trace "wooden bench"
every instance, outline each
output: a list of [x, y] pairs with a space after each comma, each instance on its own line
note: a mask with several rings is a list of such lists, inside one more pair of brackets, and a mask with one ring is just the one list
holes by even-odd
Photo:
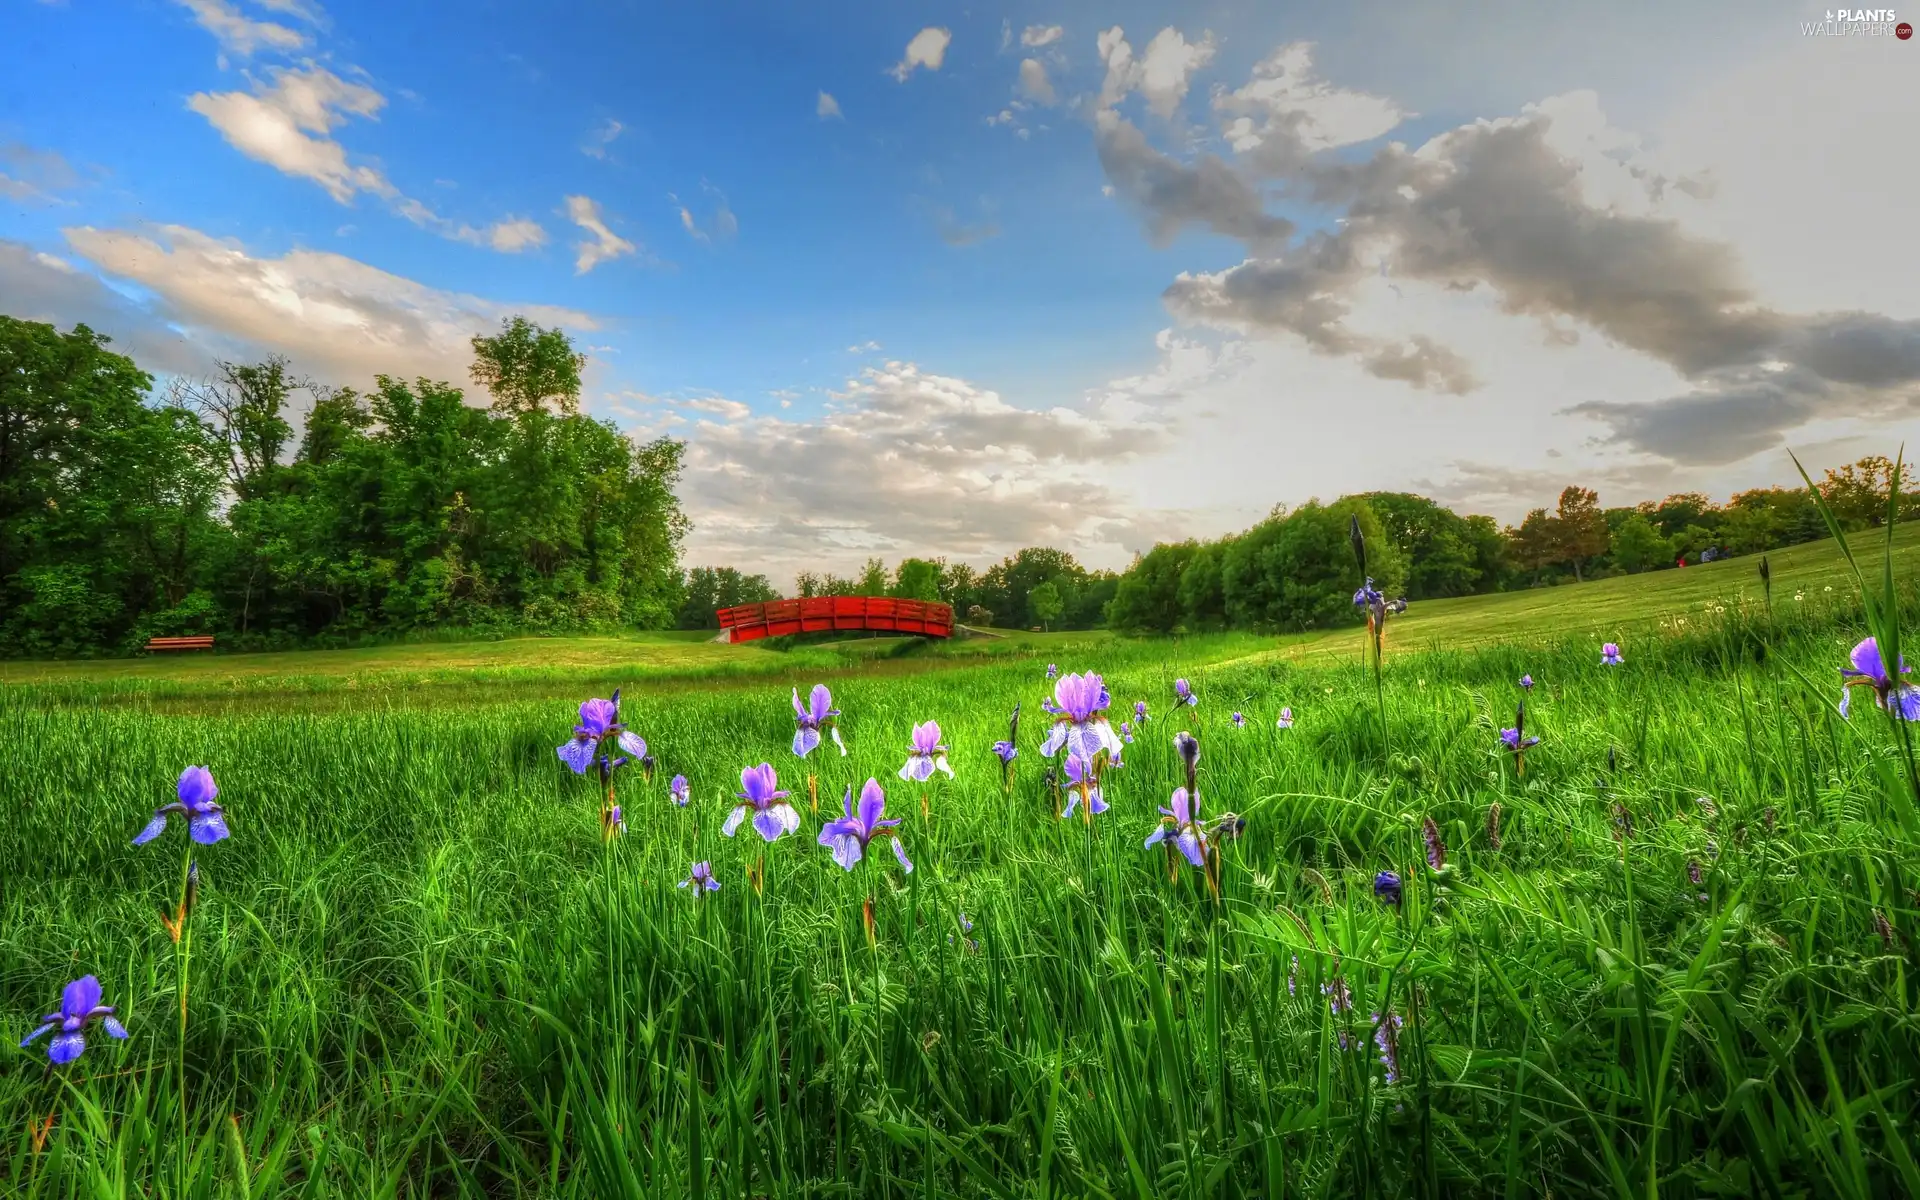
[[187, 637], [154, 637], [149, 640], [145, 647], [149, 652], [166, 651], [211, 650], [214, 645], [214, 636], [189, 636]]

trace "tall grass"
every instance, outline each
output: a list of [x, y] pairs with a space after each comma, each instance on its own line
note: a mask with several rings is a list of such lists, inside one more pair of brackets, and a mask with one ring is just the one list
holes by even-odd
[[[794, 760], [784, 685], [626, 693], [621, 714], [660, 760], [654, 779], [622, 769], [628, 836], [602, 845], [596, 788], [555, 761], [574, 714], [554, 701], [177, 715], [18, 690], [0, 699], [0, 1011], [15, 1042], [73, 976], [97, 973], [133, 1034], [50, 1076], [30, 1051], [0, 1050], [0, 1194], [25, 1197], [1054, 1195], [1169, 1196], [1879, 1196], [1920, 1192], [1913, 1152], [1920, 1059], [1912, 949], [1920, 930], [1920, 827], [1897, 739], [1881, 720], [1837, 718], [1837, 668], [1861, 630], [1847, 610], [1781, 625], [1737, 606], [1660, 640], [1626, 641], [1627, 666], [1603, 670], [1596, 639], [1458, 653], [1387, 651], [1383, 685], [1393, 744], [1383, 745], [1372, 670], [1359, 656], [1320, 667], [1244, 660], [1245, 640], [1100, 643], [1096, 660], [1059, 662], [1105, 672], [1120, 716], [1138, 697], [1167, 712], [1172, 678], [1193, 678], [1202, 706], [1146, 725], [1107, 782], [1112, 810], [1088, 825], [1055, 819], [1030, 719], [1010, 792], [990, 751], [1017, 699], [1036, 715], [1042, 664], [1023, 660], [835, 680], [850, 755]], [[126, 843], [190, 761], [213, 767], [235, 835], [202, 853], [185, 1061], [190, 1143], [181, 1182], [172, 945], [155, 916], [175, 898], [179, 860]], [[1182, 773], [1172, 733], [1197, 732], [1205, 813], [1244, 815], [1245, 835], [1223, 845], [1218, 904], [1202, 877], [1141, 846]], [[844, 874], [812, 839], [843, 789], [878, 776], [918, 869], [904, 878], [885, 852]], [[720, 837], [741, 766], [775, 764], [807, 817], [798, 838]], [[959, 778], [912, 786], [895, 778], [913, 721], [939, 719]], [[1523, 671], [1534, 675], [1525, 776], [1497, 748]], [[1385, 1082], [1373, 1013], [1398, 1014], [1398, 1082]], [[701, 901], [673, 884], [710, 858], [724, 888]], [[1448, 872], [1427, 871], [1419, 827], [1430, 816], [1447, 844]], [[1373, 875], [1391, 867], [1407, 880], [1402, 909], [1375, 899]], [[673, 772], [693, 782], [689, 809], [666, 800]], [[878, 901], [871, 948], [860, 910]]]

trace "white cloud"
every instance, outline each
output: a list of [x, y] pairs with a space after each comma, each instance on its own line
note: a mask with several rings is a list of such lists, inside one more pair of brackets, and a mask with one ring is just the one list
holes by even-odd
[[[154, 365], [176, 370], [205, 370], [214, 355], [248, 357], [277, 352], [288, 355], [299, 369], [330, 383], [367, 387], [377, 373], [463, 382], [467, 377], [471, 335], [492, 330], [503, 316], [516, 311], [542, 323], [586, 331], [599, 327], [587, 313], [547, 306], [512, 305], [436, 289], [335, 253], [295, 249], [277, 257], [255, 256], [239, 244], [176, 225], [143, 232], [82, 226], [64, 231], [72, 253], [109, 277], [139, 285], [152, 299], [137, 307], [84, 273], [60, 276], [91, 285], [100, 294], [90, 298], [70, 285], [37, 305], [64, 322], [84, 318], [144, 354], [149, 346], [164, 354]], [[8, 276], [0, 254], [0, 291], [31, 290]]]
[[738, 231], [738, 220], [730, 208], [724, 193], [710, 184], [702, 183], [703, 191], [714, 200], [714, 210], [709, 220], [703, 223], [696, 219], [689, 207], [681, 203], [676, 195], [669, 193], [669, 200], [675, 206], [684, 229], [695, 240], [704, 244], [731, 239]]
[[487, 231], [487, 242], [493, 249], [505, 253], [516, 253], [544, 245], [548, 239], [545, 230], [536, 222], [529, 218], [511, 217], [495, 222]]
[[1397, 126], [1407, 116], [1392, 99], [1336, 87], [1315, 75], [1312, 65], [1313, 45], [1301, 42], [1282, 45], [1254, 68], [1251, 80], [1238, 90], [1217, 92], [1213, 101], [1215, 110], [1227, 116], [1221, 131], [1237, 155], [1273, 171], [1284, 171], [1296, 164], [1299, 152], [1308, 154], [1373, 140]]
[[415, 199], [402, 197], [395, 203], [394, 212], [418, 226], [427, 229], [451, 240], [471, 245], [487, 247], [503, 253], [517, 253], [544, 245], [547, 240], [547, 232], [536, 222], [526, 217], [510, 217], [502, 219], [483, 229], [441, 216], [424, 203]]
[[[201, 27], [215, 36], [225, 51], [247, 58], [262, 48], [284, 53], [303, 49], [310, 40], [304, 33], [280, 24], [252, 19], [225, 0], [177, 0], [190, 10]], [[264, 4], [263, 7], [276, 8], [276, 4]], [[283, 11], [295, 12], [290, 8]]]
[[888, 72], [898, 81], [904, 82], [917, 67], [924, 67], [932, 72], [941, 69], [946, 51], [951, 41], [950, 31], [940, 27], [926, 27], [915, 35], [907, 45], [903, 59]]
[[1027, 58], [1021, 62], [1019, 70], [1019, 84], [1022, 92], [1037, 102], [1050, 105], [1056, 102], [1055, 92], [1044, 65], [1037, 58]]
[[842, 110], [835, 97], [823, 90], [818, 92], [816, 107], [816, 116], [822, 120], [843, 118]]
[[586, 196], [576, 195], [566, 197], [566, 211], [570, 219], [590, 236], [577, 243], [576, 274], [584, 274], [600, 263], [636, 252], [636, 245], [613, 233], [603, 220], [598, 204]]
[[1041, 48], [1058, 42], [1064, 35], [1064, 28], [1059, 25], [1029, 25], [1020, 34], [1020, 41], [1023, 46], [1029, 48]]
[[397, 192], [377, 168], [349, 163], [344, 147], [329, 135], [350, 117], [376, 118], [386, 98], [371, 87], [343, 80], [328, 70], [310, 63], [298, 69], [271, 68], [269, 85], [253, 79], [250, 92], [195, 93], [187, 106], [207, 119], [234, 148], [289, 175], [313, 180], [343, 205], [361, 190], [390, 199]]
[[[805, 422], [726, 409], [721, 420], [698, 419], [690, 430], [683, 495], [695, 524], [689, 547], [695, 554], [786, 568], [823, 563], [844, 569], [870, 554], [942, 553], [961, 558], [996, 557], [1022, 545], [1047, 544], [1100, 549], [1115, 559], [1128, 506], [1102, 479], [1111, 468], [1151, 447], [1167, 426], [1161, 407], [1126, 394], [1100, 398], [1077, 407], [1038, 410], [1016, 407], [970, 381], [923, 372], [916, 365], [896, 362], [868, 369], [832, 396], [825, 415]], [[681, 407], [714, 411], [713, 401], [681, 402]]]
[[1096, 49], [1106, 68], [1100, 99], [1101, 106], [1115, 105], [1130, 92], [1138, 90], [1146, 99], [1151, 112], [1169, 119], [1177, 110], [1189, 90], [1192, 74], [1212, 61], [1217, 47], [1211, 33], [1204, 33], [1198, 42], [1188, 44], [1183, 35], [1172, 27], [1164, 28], [1149, 42], [1144, 53], [1137, 58], [1119, 25], [1097, 34]]
[[620, 121], [609, 118], [590, 133], [580, 148], [583, 154], [596, 159], [605, 159], [613, 142], [621, 135], [625, 127]]
[[57, 151], [40, 149], [18, 142], [0, 144], [0, 197], [16, 200], [60, 204], [58, 193], [72, 188], [80, 182], [78, 174]]
[[879, 351], [882, 346], [876, 341], [869, 340], [864, 343], [860, 343], [847, 347], [847, 353], [861, 354]]

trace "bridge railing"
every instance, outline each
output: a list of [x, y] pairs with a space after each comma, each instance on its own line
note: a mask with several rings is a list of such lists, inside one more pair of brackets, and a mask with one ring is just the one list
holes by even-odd
[[953, 616], [951, 606], [939, 603], [878, 597], [838, 596], [785, 600], [728, 607], [717, 610], [718, 621], [732, 643], [800, 633], [845, 630], [885, 630], [941, 638], [953, 636]]

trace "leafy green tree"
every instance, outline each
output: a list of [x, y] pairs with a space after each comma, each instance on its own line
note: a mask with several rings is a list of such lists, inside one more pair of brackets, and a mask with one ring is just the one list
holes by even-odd
[[1178, 590], [1182, 626], [1189, 631], [1207, 631], [1225, 628], [1229, 619], [1222, 564], [1237, 539], [1229, 537], [1218, 542], [1203, 544], [1192, 555], [1181, 575]]
[[893, 581], [887, 593], [897, 598], [934, 602], [941, 601], [944, 563], [918, 558], [902, 559], [896, 568]]
[[1351, 598], [1360, 581], [1349, 535], [1351, 523], [1357, 517], [1368, 545], [1368, 569], [1378, 589], [1391, 596], [1404, 591], [1406, 561], [1366, 499], [1354, 495], [1324, 506], [1313, 500], [1280, 519], [1270, 519], [1230, 541], [1223, 556], [1222, 579], [1226, 614], [1233, 627], [1266, 630], [1293, 630], [1350, 624], [1362, 619]]
[[717, 613], [719, 609], [745, 604], [762, 603], [779, 599], [779, 595], [765, 575], [746, 574], [732, 567], [696, 567], [687, 572], [677, 627], [683, 629], [717, 629], [719, 625]]
[[1576, 580], [1583, 579], [1583, 565], [1606, 552], [1608, 543], [1608, 528], [1595, 491], [1571, 485], [1561, 493], [1551, 528], [1551, 540], [1555, 554], [1555, 561], [1564, 562], [1572, 567]]
[[1052, 581], [1040, 583], [1031, 589], [1027, 597], [1030, 610], [1034, 618], [1039, 621], [1044, 629], [1050, 629], [1052, 623], [1058, 620], [1065, 609], [1058, 589]]
[[880, 558], [869, 558], [857, 583], [855, 594], [865, 596], [887, 596], [891, 582], [884, 563]]
[[507, 417], [519, 417], [530, 413], [551, 411], [568, 416], [576, 413], [586, 355], [577, 353], [563, 330], [543, 328], [517, 315], [503, 321], [500, 333], [490, 336], [475, 335], [471, 340], [475, 358], [471, 373], [473, 382], [485, 388], [492, 396], [494, 413]]
[[1379, 519], [1385, 537], [1392, 541], [1407, 564], [1406, 594], [1414, 600], [1471, 594], [1485, 572], [1480, 562], [1481, 548], [1467, 519], [1425, 497], [1404, 493], [1380, 492], [1361, 496]]
[[1043, 582], [1054, 582], [1058, 592], [1063, 583], [1077, 591], [1088, 574], [1071, 554], [1049, 547], [1027, 547], [983, 572], [977, 591], [977, 602], [999, 615], [1001, 620], [1014, 627], [1030, 627], [1041, 622], [1028, 605], [1029, 592]]
[[1645, 513], [1632, 512], [1611, 535], [1611, 554], [1617, 566], [1630, 573], [1637, 573], [1667, 565], [1670, 558], [1668, 543]]
[[1173, 632], [1181, 622], [1180, 586], [1183, 573], [1199, 549], [1199, 542], [1190, 541], [1157, 545], [1139, 558], [1120, 577], [1106, 618], [1111, 628], [1126, 633]]

